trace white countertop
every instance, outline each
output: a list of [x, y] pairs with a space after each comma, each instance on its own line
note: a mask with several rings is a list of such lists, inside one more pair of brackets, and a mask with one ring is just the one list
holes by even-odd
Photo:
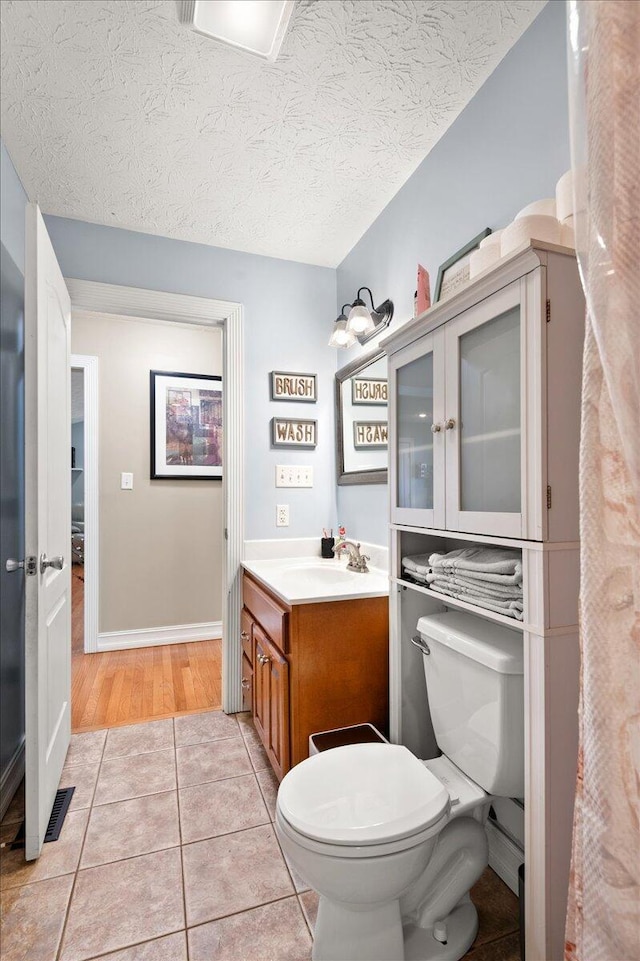
[[347, 558], [323, 559], [316, 556], [262, 560], [242, 561], [243, 568], [259, 580], [273, 593], [288, 605], [348, 600], [361, 598], [387, 596], [389, 592], [389, 580], [386, 571], [370, 568], [368, 573], [346, 571]]

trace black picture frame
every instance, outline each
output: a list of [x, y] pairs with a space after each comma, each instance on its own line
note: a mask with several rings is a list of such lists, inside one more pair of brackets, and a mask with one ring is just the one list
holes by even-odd
[[491, 234], [491, 228], [487, 227], [485, 229], [439, 266], [434, 293], [434, 304], [441, 300], [443, 282], [447, 272], [459, 261], [466, 257], [477, 248], [482, 240]]
[[[222, 480], [223, 467], [222, 462], [223, 400], [222, 377], [218, 375], [210, 375], [171, 371], [150, 370], [150, 480], [199, 480], [218, 481]], [[216, 463], [211, 465], [191, 464], [187, 460], [183, 463], [167, 463], [166, 450], [167, 437], [166, 426], [168, 414], [167, 392], [171, 390], [184, 395], [203, 388], [196, 386], [203, 383], [219, 385], [219, 389], [214, 392], [220, 395], [219, 400], [210, 401], [219, 411], [211, 425], [217, 452]], [[189, 438], [188, 432], [191, 428], [191, 445], [193, 445], [193, 408], [197, 407], [199, 421], [202, 411], [202, 401], [193, 406], [185, 396], [180, 403], [191, 408], [191, 423], [188, 422], [188, 414], [184, 427], [186, 431], [185, 442], [188, 451]], [[158, 429], [160, 424], [166, 425], [164, 431]], [[172, 381], [176, 386], [169, 386]]]

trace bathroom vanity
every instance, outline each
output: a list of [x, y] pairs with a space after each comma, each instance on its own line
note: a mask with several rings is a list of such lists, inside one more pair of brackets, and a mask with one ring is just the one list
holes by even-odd
[[243, 707], [252, 712], [254, 723], [275, 772], [280, 780], [289, 769], [307, 757], [309, 736], [316, 732], [369, 721], [385, 734], [388, 730], [388, 575], [375, 571], [364, 574], [347, 572], [340, 560], [290, 559], [283, 561], [244, 562], [243, 605], [241, 621]]

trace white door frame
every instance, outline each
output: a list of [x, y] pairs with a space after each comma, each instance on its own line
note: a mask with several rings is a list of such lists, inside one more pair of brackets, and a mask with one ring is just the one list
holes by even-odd
[[224, 430], [223, 435], [223, 486], [225, 545], [225, 562], [223, 566], [223, 597], [222, 682], [222, 708], [227, 714], [242, 711], [240, 624], [240, 612], [242, 604], [240, 565], [244, 546], [244, 455], [243, 388], [244, 375], [243, 352], [243, 304], [193, 296], [65, 278], [71, 299], [72, 310], [193, 324], [221, 328], [223, 335]]
[[99, 422], [98, 356], [71, 354], [71, 369], [82, 369], [84, 374], [83, 392], [84, 410], [84, 461], [83, 465], [84, 485], [84, 653], [95, 653], [98, 648], [99, 581]]

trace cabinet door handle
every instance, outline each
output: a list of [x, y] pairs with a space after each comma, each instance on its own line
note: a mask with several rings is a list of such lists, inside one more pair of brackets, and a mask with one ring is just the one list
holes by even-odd
[[258, 654], [258, 659], [260, 663], [264, 665], [270, 662], [271, 658], [267, 655], [263, 654]]
[[241, 633], [241, 638], [244, 642], [245, 641], [249, 640], [249, 635], [247, 632], [243, 631]]
[[439, 423], [432, 423], [431, 427], [431, 431], [434, 435], [435, 434], [442, 431], [442, 425]]
[[244, 678], [245, 679], [242, 679], [241, 685], [244, 690], [248, 690], [250, 687], [250, 682], [248, 679]]
[[445, 424], [446, 430], [451, 430], [455, 428], [456, 424], [456, 423], [455, 419], [451, 418], [449, 418], [446, 422]]

